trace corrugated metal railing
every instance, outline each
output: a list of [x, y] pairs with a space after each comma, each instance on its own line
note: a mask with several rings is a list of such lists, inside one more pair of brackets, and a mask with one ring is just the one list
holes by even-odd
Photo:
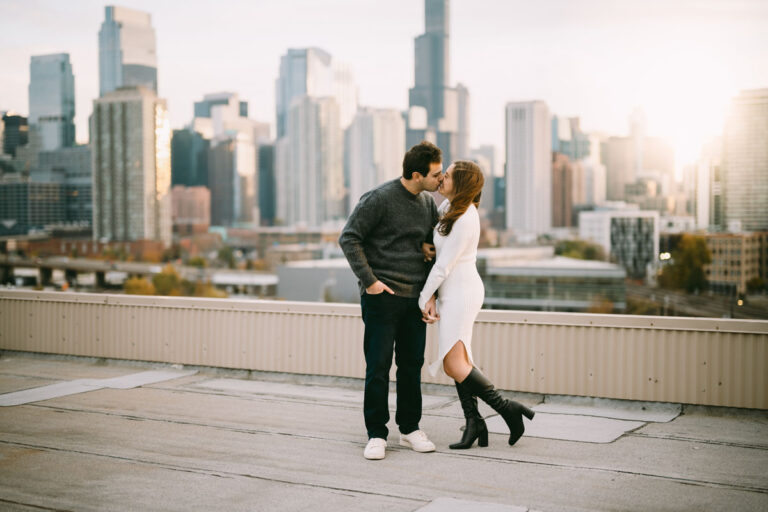
[[[475, 326], [473, 348], [476, 363], [502, 389], [539, 393], [768, 409], [768, 321], [504, 311], [482, 311]], [[1, 290], [0, 295], [0, 349], [268, 371], [363, 378], [362, 341], [363, 328], [359, 305], [160, 297]], [[436, 357], [436, 328], [428, 328], [427, 363]], [[448, 377], [430, 378], [425, 369], [423, 381], [450, 384]]]

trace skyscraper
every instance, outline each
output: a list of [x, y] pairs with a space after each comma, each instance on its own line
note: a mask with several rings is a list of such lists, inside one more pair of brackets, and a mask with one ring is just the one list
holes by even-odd
[[357, 109], [357, 89], [349, 67], [335, 60], [326, 52], [317, 48], [290, 49], [281, 59], [279, 76], [276, 82], [276, 102], [277, 140], [275, 146], [275, 171], [277, 196], [276, 221], [288, 225], [298, 224], [316, 227], [327, 221], [341, 218], [344, 214], [343, 130], [351, 123]]
[[348, 183], [349, 212], [353, 209], [362, 194], [386, 181], [399, 177], [402, 173], [402, 159], [405, 152], [405, 123], [400, 111], [389, 109], [360, 108], [346, 132], [345, 141], [345, 158]]
[[196, 116], [193, 120], [192, 128], [204, 138], [210, 140], [207, 184], [211, 191], [211, 221], [213, 225], [226, 226], [236, 224], [248, 226], [259, 225], [257, 162], [257, 138], [261, 131], [262, 125], [247, 118], [247, 103], [239, 100], [238, 94], [228, 92], [205, 94], [202, 101], [194, 103]]
[[630, 117], [630, 135], [626, 137], [611, 137], [604, 141], [601, 148], [603, 162], [606, 167], [607, 189], [607, 199], [614, 201], [626, 200], [626, 187], [634, 185], [641, 178], [654, 180], [659, 186], [661, 195], [669, 195], [672, 191], [672, 184], [674, 177], [674, 151], [671, 145], [661, 138], [647, 136], [645, 129], [645, 119], [641, 110], [635, 110]]
[[75, 146], [75, 127], [74, 123], [75, 103], [74, 77], [68, 53], [32, 56], [30, 64], [29, 107], [29, 123], [37, 133], [40, 138], [40, 150], [44, 151]]
[[286, 135], [278, 140], [276, 148], [277, 208], [277, 217], [285, 225], [299, 225], [319, 228], [324, 222], [343, 218], [343, 202], [344, 194], [342, 132], [340, 126], [338, 105], [333, 97], [317, 98], [304, 96], [293, 101], [287, 117]]
[[131, 86], [142, 86], [157, 93], [157, 60], [155, 31], [151, 24], [151, 14], [142, 11], [114, 6], [106, 6], [104, 19], [99, 34], [99, 54], [100, 96], [122, 87]]
[[[450, 0], [425, 0], [425, 33], [415, 38], [415, 86], [409, 90], [409, 107], [420, 106], [426, 108], [428, 115], [427, 124], [436, 135], [436, 142], [443, 152], [443, 161], [448, 162], [469, 156], [468, 137], [469, 128], [468, 115], [469, 93], [465, 86], [450, 87], [450, 53], [449, 48], [450, 36]], [[424, 138], [424, 128], [408, 125], [406, 146], [410, 147]]]
[[293, 100], [302, 96], [319, 97], [334, 97], [339, 107], [341, 129], [345, 129], [351, 122], [357, 110], [358, 100], [357, 88], [349, 65], [334, 60], [330, 54], [319, 48], [306, 48], [302, 49], [291, 49], [281, 58], [279, 76], [276, 82], [276, 105], [277, 135], [278, 139], [284, 136], [287, 128], [287, 117]]
[[94, 240], [103, 239], [125, 241], [146, 239], [159, 240], [169, 244], [171, 240], [170, 159], [170, 129], [165, 100], [159, 99], [153, 91], [139, 87], [113, 91], [94, 101], [94, 110], [91, 120], [93, 171], [93, 222]]
[[272, 143], [259, 144], [258, 153], [258, 183], [259, 197], [258, 201], [260, 213], [260, 219], [261, 225], [271, 226], [274, 224], [276, 213], [276, 191], [275, 168], [275, 145]]
[[573, 188], [574, 178], [574, 165], [566, 154], [558, 153], [552, 153], [552, 227], [572, 227]]
[[495, 208], [495, 187], [496, 189], [495, 179], [497, 162], [496, 149], [493, 145], [485, 145], [471, 150], [471, 157], [481, 168], [484, 174], [485, 181], [482, 191], [480, 206], [480, 210], [481, 214], [493, 220], [493, 216]]
[[768, 230], [768, 89], [742, 91], [732, 102], [730, 111], [724, 128], [722, 162], [722, 175], [724, 223], [729, 229], [740, 228], [746, 231]]
[[16, 157], [16, 149], [27, 144], [29, 131], [28, 122], [28, 118], [11, 112], [7, 112], [2, 116], [3, 126], [2, 153]]
[[542, 101], [507, 103], [506, 111], [506, 227], [520, 234], [539, 234], [549, 231], [552, 225], [552, 172], [551, 149], [551, 126], [548, 106]]
[[208, 185], [208, 152], [210, 145], [210, 140], [206, 139], [199, 133], [191, 129], [173, 130], [171, 142], [171, 167], [172, 185], [182, 185], [188, 187]]

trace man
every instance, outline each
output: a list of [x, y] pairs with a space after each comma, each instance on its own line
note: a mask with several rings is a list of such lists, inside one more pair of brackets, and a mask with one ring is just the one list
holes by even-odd
[[339, 242], [360, 284], [362, 316], [365, 325], [364, 352], [366, 367], [364, 402], [364, 417], [369, 440], [364, 452], [365, 459], [384, 459], [388, 432], [386, 424], [390, 418], [388, 406], [389, 375], [394, 351], [396, 366], [397, 404], [395, 417], [400, 433], [400, 444], [421, 452], [434, 452], [435, 446], [419, 428], [422, 407], [421, 390], [421, 370], [424, 360], [426, 324], [435, 321], [431, 318], [423, 319], [418, 304], [418, 297], [428, 274], [427, 259], [422, 252], [422, 243], [432, 242], [432, 231], [439, 218], [433, 198], [426, 191], [436, 191], [442, 179], [441, 151], [437, 146], [425, 141], [411, 148], [404, 157], [402, 177], [385, 183], [363, 195], [344, 227]]

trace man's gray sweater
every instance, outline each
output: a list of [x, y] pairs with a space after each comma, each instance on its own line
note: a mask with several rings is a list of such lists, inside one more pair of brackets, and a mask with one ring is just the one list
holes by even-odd
[[438, 220], [437, 208], [432, 197], [426, 192], [414, 195], [405, 188], [399, 178], [383, 184], [364, 194], [348, 219], [339, 239], [340, 246], [359, 280], [361, 294], [378, 279], [390, 287], [398, 296], [417, 297], [426, 280], [431, 264], [425, 263], [421, 247], [423, 242], [432, 242], [432, 231]]

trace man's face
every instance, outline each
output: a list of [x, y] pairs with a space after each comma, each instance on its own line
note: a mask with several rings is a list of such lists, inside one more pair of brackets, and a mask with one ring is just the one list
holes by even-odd
[[443, 178], [442, 173], [442, 163], [431, 163], [429, 172], [426, 177], [423, 177], [421, 181], [423, 189], [430, 192], [433, 192], [437, 190]]

